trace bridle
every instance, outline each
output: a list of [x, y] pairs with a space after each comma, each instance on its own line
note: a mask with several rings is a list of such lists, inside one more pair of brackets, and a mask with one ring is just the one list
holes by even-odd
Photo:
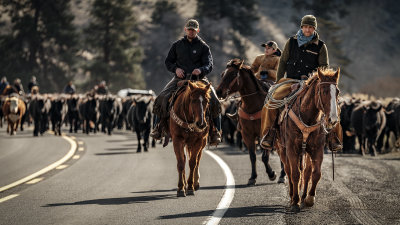
[[318, 94], [317, 92], [318, 97], [317, 108], [320, 108], [320, 111], [322, 111], [322, 115], [323, 113], [321, 120], [324, 122], [321, 122], [322, 127], [324, 131], [326, 134], [330, 132], [331, 131], [333, 127], [335, 127], [338, 122], [337, 120], [332, 126], [332, 128], [327, 128], [326, 125], [325, 117], [326, 117], [324, 110], [324, 105], [322, 104], [321, 93], [321, 85], [331, 85], [331, 84], [335, 85], [336, 90], [338, 90], [337, 83], [336, 81], [333, 82], [322, 82], [318, 83]]
[[[238, 69], [238, 73], [237, 71], [235, 78], [231, 81], [229, 85], [228, 84], [227, 97], [226, 96], [225, 101], [228, 97], [230, 93], [232, 88], [235, 84], [236, 82], [237, 84], [237, 86], [240, 87], [240, 76], [241, 78], [240, 71], [243, 64], [243, 61], [242, 63]], [[245, 97], [251, 96], [257, 94], [259, 91], [258, 90], [254, 92], [249, 94], [243, 95], [241, 95], [242, 98]], [[224, 72], [224, 76], [226, 73], [227, 72]]]

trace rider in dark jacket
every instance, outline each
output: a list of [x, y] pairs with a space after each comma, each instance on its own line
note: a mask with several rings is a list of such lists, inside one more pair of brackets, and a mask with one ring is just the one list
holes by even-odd
[[[161, 139], [168, 116], [168, 101], [174, 91], [177, 87], [177, 83], [181, 80], [203, 80], [208, 83], [206, 75], [212, 71], [213, 63], [211, 52], [209, 47], [197, 34], [199, 31], [199, 23], [195, 20], [191, 19], [186, 23], [185, 28], [186, 35], [182, 38], [174, 43], [171, 48], [165, 61], [165, 65], [170, 72], [174, 73], [174, 77], [164, 88], [156, 99], [154, 106], [153, 111], [157, 119], [156, 129], [153, 130], [151, 136], [156, 139]], [[215, 93], [215, 89], [211, 87], [211, 95], [210, 108], [211, 116], [213, 119], [215, 129], [213, 129], [210, 138], [210, 144], [218, 144], [221, 140], [220, 129], [221, 119], [220, 115], [221, 109], [220, 103]]]

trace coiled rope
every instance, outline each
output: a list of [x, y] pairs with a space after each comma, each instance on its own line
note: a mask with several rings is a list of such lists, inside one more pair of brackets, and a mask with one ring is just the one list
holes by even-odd
[[[304, 80], [300, 80], [294, 79], [292, 80], [288, 80], [281, 83], [277, 84], [271, 86], [265, 99], [264, 106], [265, 107], [268, 109], [276, 109], [280, 108], [284, 106], [293, 99], [303, 90], [305, 81]], [[293, 94], [281, 100], [278, 100], [273, 98], [273, 95], [276, 89], [285, 84], [287, 84], [288, 83], [298, 83], [301, 85], [300, 86], [297, 91]]]

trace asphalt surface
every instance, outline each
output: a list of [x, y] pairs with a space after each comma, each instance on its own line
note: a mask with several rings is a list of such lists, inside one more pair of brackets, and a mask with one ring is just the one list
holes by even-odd
[[[80, 150], [74, 154], [80, 156], [72, 158], [63, 164], [66, 168], [53, 170], [41, 176], [42, 180], [33, 184], [23, 184], [0, 193], [0, 224], [203, 224], [214, 212], [227, 188], [235, 188], [234, 198], [219, 224], [400, 224], [400, 156], [398, 152], [374, 157], [363, 157], [356, 155], [338, 155], [335, 159], [335, 181], [332, 180], [332, 163], [330, 154], [325, 154], [322, 171], [322, 177], [317, 188], [316, 204], [310, 208], [303, 208], [298, 214], [290, 211], [287, 183], [281, 184], [269, 180], [261, 160], [261, 151], [257, 156], [257, 167], [258, 177], [256, 186], [246, 186], [251, 170], [248, 153], [225, 145], [207, 150], [216, 154], [226, 162], [233, 174], [235, 181], [235, 187], [225, 187], [226, 180], [224, 172], [216, 161], [207, 154], [203, 154], [200, 165], [200, 190], [193, 195], [177, 199], [176, 192], [178, 177], [172, 143], [164, 149], [159, 145], [148, 152], [136, 153], [137, 141], [132, 132], [117, 131], [111, 136], [101, 134], [89, 135], [73, 134]], [[33, 138], [31, 129], [20, 133], [13, 137], [7, 136], [4, 126], [0, 131], [0, 187], [33, 173], [63, 157], [71, 147], [66, 140], [48, 133], [41, 137]], [[272, 154], [270, 160], [272, 168], [278, 173], [280, 169], [278, 154]], [[10, 195], [15, 197], [6, 200]]]

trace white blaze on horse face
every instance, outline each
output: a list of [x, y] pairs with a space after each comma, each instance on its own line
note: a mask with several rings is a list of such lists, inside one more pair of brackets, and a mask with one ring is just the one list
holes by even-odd
[[199, 96], [200, 105], [201, 111], [201, 124], [202, 126], [204, 122], [203, 119], [203, 99], [204, 101], [203, 96]]
[[16, 98], [12, 98], [10, 102], [10, 112], [13, 113], [17, 113], [18, 109], [18, 99]]
[[330, 113], [329, 117], [332, 122], [334, 123], [338, 121], [338, 114], [336, 102], [336, 85], [332, 84], [330, 84], [330, 93], [331, 97], [330, 106]]

